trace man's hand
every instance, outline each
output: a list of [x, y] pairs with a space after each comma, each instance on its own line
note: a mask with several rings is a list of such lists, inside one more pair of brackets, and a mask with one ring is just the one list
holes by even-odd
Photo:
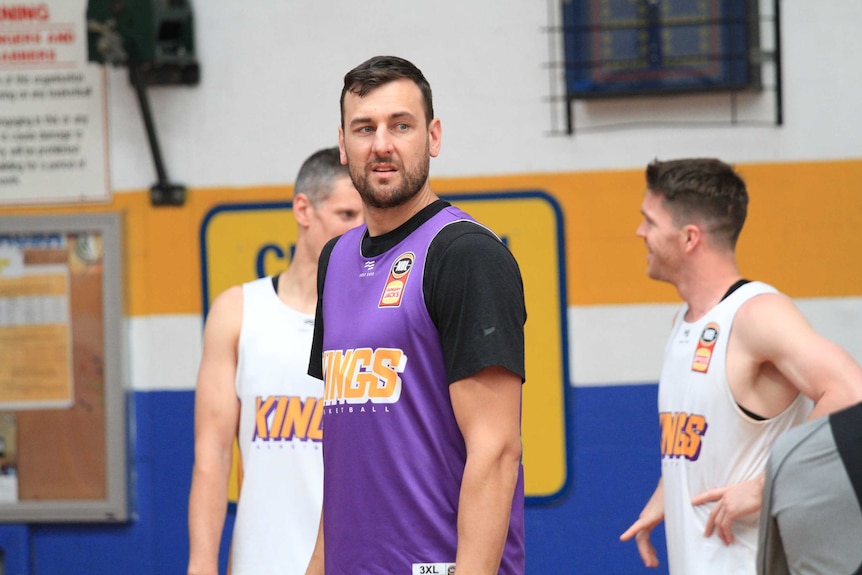
[[650, 540], [651, 531], [664, 520], [663, 488], [661, 481], [654, 493], [640, 514], [639, 518], [620, 536], [620, 541], [627, 541], [634, 537], [642, 560], [645, 566], [652, 568], [659, 566], [659, 560], [655, 549]]
[[700, 505], [711, 502], [716, 502], [708, 518], [704, 535], [708, 537], [717, 531], [718, 536], [728, 546], [735, 540], [732, 529], [734, 521], [742, 517], [757, 513], [762, 507], [762, 492], [765, 478], [761, 475], [754, 479], [730, 486], [709, 490], [698, 495], [692, 499], [692, 505]]

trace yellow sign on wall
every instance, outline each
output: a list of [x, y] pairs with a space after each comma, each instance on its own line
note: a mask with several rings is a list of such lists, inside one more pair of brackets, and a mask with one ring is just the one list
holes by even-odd
[[[564, 238], [562, 213], [554, 198], [541, 192], [508, 192], [504, 193], [473, 195], [451, 195], [446, 198], [495, 232], [508, 246], [519, 263], [523, 279], [528, 317], [526, 327], [526, 364], [527, 380], [524, 387], [523, 434], [526, 495], [534, 501], [554, 499], [565, 489], [568, 479], [568, 460], [566, 436], [565, 401], [568, 385]], [[298, 230], [288, 202], [268, 203], [225, 204], [212, 209], [202, 223], [201, 239], [203, 298], [205, 311], [216, 296], [229, 287], [266, 275], [275, 275], [287, 267]], [[231, 496], [235, 500], [236, 488], [234, 484]]]

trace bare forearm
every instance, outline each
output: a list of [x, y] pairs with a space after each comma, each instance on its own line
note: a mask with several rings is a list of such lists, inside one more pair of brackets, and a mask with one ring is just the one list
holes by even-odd
[[817, 399], [814, 407], [809, 416], [810, 420], [838, 411], [862, 401], [862, 384], [858, 387], [851, 387], [830, 389]]
[[456, 560], [456, 573], [467, 575], [497, 575], [508, 532], [513, 496], [519, 473], [520, 455], [509, 453], [494, 459], [484, 460], [468, 457], [463, 478], [459, 502], [458, 523], [458, 544]]
[[217, 297], [210, 311], [205, 326], [203, 351], [195, 393], [195, 455], [189, 506], [189, 575], [217, 575], [218, 552], [226, 514], [228, 486], [232, 461], [232, 446], [237, 433], [240, 414], [240, 402], [235, 389], [238, 344], [242, 320], [243, 289], [235, 285]]
[[319, 523], [318, 534], [313, 552], [308, 566], [305, 575], [324, 575], [324, 544], [323, 521], [323, 516], [321, 513], [321, 518]]
[[188, 575], [218, 575], [218, 555], [222, 532], [225, 520], [227, 503], [227, 481], [224, 473], [204, 470], [196, 466], [193, 472], [192, 486], [189, 501], [189, 539], [190, 549]]

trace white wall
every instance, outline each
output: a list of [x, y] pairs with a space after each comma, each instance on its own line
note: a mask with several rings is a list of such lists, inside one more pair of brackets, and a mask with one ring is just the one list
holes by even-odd
[[[301, 162], [312, 150], [336, 143], [342, 75], [366, 58], [386, 53], [407, 57], [421, 68], [431, 83], [444, 134], [442, 154], [432, 162], [432, 177], [447, 177], [640, 168], [655, 157], [716, 156], [733, 163], [853, 158], [862, 156], [862, 114], [858, 112], [862, 82], [858, 60], [862, 50], [862, 2], [855, 0], [783, 0], [782, 25], [784, 56], [784, 126], [768, 125], [774, 114], [773, 92], [740, 98], [742, 114], [767, 123], [757, 127], [634, 128], [577, 132], [573, 137], [548, 134], [565, 126], [561, 110], [546, 100], [561, 84], [546, 64], [559, 58], [559, 38], [549, 37], [546, 27], [558, 21], [559, 0], [473, 0], [332, 2], [320, 0], [193, 0], [202, 83], [196, 87], [153, 88], [149, 96], [169, 177], [192, 188], [292, 183]], [[603, 385], [656, 380], [671, 305], [570, 307], [569, 311], [572, 384]], [[200, 350], [200, 316], [194, 315], [131, 318], [131, 386], [136, 389], [187, 389], [193, 387]], [[138, 106], [124, 68], [108, 70], [111, 171], [115, 192], [147, 189], [156, 178]], [[727, 98], [711, 96], [664, 99], [636, 99], [618, 103], [578, 104], [578, 126], [618, 119], [725, 118]], [[827, 336], [845, 346], [862, 362], [862, 348], [856, 344], [862, 299], [798, 302], [808, 317]], [[632, 345], [622, 345], [613, 318], [639, 321]], [[641, 349], [613, 362], [605, 361], [610, 350]], [[608, 320], [608, 333], [595, 333], [596, 313]], [[833, 312], [844, 304], [853, 310], [850, 324]], [[773, 43], [768, 21], [762, 27], [764, 46]], [[761, 0], [763, 15], [771, 15], [771, 0]]]
[[[783, 0], [782, 27], [784, 55], [785, 125], [781, 127], [642, 128], [578, 133], [574, 137], [548, 135], [563, 125], [559, 111], [545, 100], [559, 86], [545, 64], [559, 58], [545, 28], [558, 20], [559, 0], [439, 0], [434, 2], [370, 0], [363, 2], [256, 0], [193, 0], [202, 83], [196, 87], [155, 88], [151, 92], [151, 103], [170, 179], [195, 187], [290, 183], [308, 151], [334, 143], [339, 119], [338, 100], [344, 73], [368, 57], [386, 52], [408, 58], [422, 69], [434, 89], [435, 109], [444, 126], [443, 150], [432, 166], [432, 177], [571, 171], [639, 167], [655, 157], [714, 155], [731, 162], [784, 161], [862, 157], [862, 114], [857, 113], [862, 81], [858, 59], [862, 51], [862, 3], [854, 0]], [[141, 118], [125, 69], [109, 70], [109, 111], [112, 179], [116, 191], [147, 188], [156, 180]], [[724, 100], [696, 98], [671, 101], [671, 105], [711, 117], [724, 113]], [[744, 99], [743, 111], [752, 110], [756, 119], [772, 119], [772, 92]], [[642, 120], [664, 110], [655, 100], [629, 100], [624, 106]], [[771, 15], [771, 0], [762, 0], [764, 15]], [[764, 43], [771, 42], [768, 23], [763, 23]], [[590, 105], [587, 110], [602, 116], [602, 105]], [[578, 120], [589, 120], [579, 108]]]

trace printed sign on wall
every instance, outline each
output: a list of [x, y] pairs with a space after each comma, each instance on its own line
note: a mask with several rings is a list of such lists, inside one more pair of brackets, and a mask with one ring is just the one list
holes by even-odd
[[0, 203], [31, 204], [62, 203], [111, 199], [107, 162], [107, 111], [105, 97], [105, 72], [99, 65], [87, 63], [86, 0], [44, 0], [40, 2], [0, 2]]

